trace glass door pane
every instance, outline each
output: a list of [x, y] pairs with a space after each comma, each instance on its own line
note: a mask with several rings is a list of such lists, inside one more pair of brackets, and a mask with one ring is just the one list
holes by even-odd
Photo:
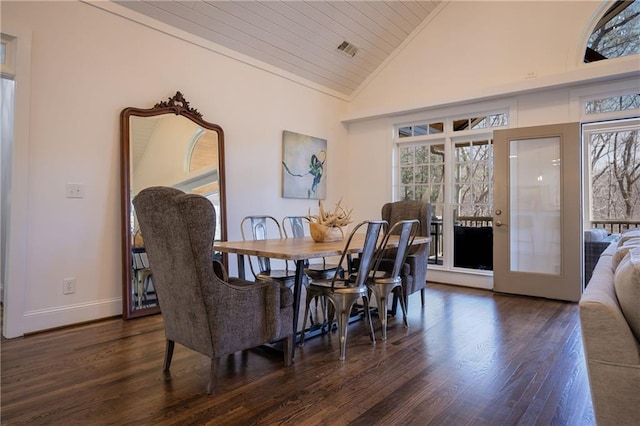
[[561, 271], [561, 228], [561, 186], [560, 137], [532, 139], [511, 140], [509, 146], [509, 175], [510, 183], [509, 192], [510, 270], [514, 272], [527, 272], [558, 275]]

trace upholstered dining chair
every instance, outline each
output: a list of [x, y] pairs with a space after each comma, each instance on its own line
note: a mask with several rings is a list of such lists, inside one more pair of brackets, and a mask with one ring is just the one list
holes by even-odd
[[[405, 261], [406, 267], [403, 267], [401, 272], [403, 296], [405, 304], [408, 309], [408, 296], [420, 290], [422, 307], [424, 305], [429, 251], [430, 247], [430, 243], [426, 243], [410, 247]], [[421, 201], [406, 200], [383, 204], [381, 211], [381, 218], [391, 224], [404, 220], [418, 220], [420, 223], [416, 236], [430, 237], [431, 229], [431, 204]], [[390, 267], [393, 263], [396, 254], [394, 249], [385, 250], [386, 267]], [[395, 292], [391, 310], [392, 315], [396, 314], [398, 299]]]
[[378, 309], [378, 314], [382, 327], [382, 340], [387, 340], [387, 304], [388, 298], [392, 291], [396, 294], [402, 308], [404, 327], [408, 328], [406, 303], [403, 293], [401, 273], [409, 250], [414, 240], [420, 225], [419, 220], [413, 220], [397, 221], [386, 233], [381, 244], [380, 254], [392, 252], [388, 248], [390, 237], [393, 235], [399, 235], [397, 246], [393, 251], [396, 255], [391, 266], [383, 269], [380, 268], [383, 259], [382, 255], [377, 256], [374, 265], [367, 281], [367, 285], [371, 292], [375, 295]]
[[[300, 342], [301, 347], [304, 343], [306, 323], [311, 301], [317, 297], [325, 297], [331, 304], [336, 315], [339, 334], [340, 348], [340, 360], [346, 360], [346, 351], [347, 329], [351, 310], [357, 299], [363, 298], [365, 318], [368, 323], [371, 341], [375, 343], [375, 337], [369, 309], [369, 300], [366, 282], [372, 267], [375, 256], [379, 248], [379, 237], [381, 229], [388, 224], [384, 221], [364, 221], [355, 226], [348, 238], [343, 249], [339, 264], [343, 265], [349, 253], [351, 242], [356, 232], [366, 225], [366, 232], [358, 269], [347, 277], [342, 277], [336, 273], [331, 279], [312, 281], [307, 286], [306, 306]], [[329, 325], [332, 321], [332, 317], [329, 317]]]
[[145, 236], [145, 244], [162, 313], [166, 339], [164, 370], [169, 371], [175, 342], [208, 356], [211, 360], [211, 366], [207, 394], [215, 391], [217, 373], [220, 357], [267, 343], [283, 340], [285, 367], [291, 363], [293, 336], [293, 296], [290, 289], [282, 287], [276, 282], [252, 282], [228, 277], [222, 264], [213, 260], [214, 253], [213, 248], [216, 223], [214, 207], [205, 197], [166, 187], [153, 187], [142, 190], [134, 199], [133, 203], [141, 228]]
[[[241, 234], [243, 240], [261, 240], [271, 238], [285, 238], [277, 218], [266, 215], [253, 215], [244, 217], [241, 223]], [[284, 261], [284, 269], [272, 269], [271, 264], [271, 259], [267, 257], [257, 256], [248, 256], [248, 262], [252, 273], [256, 281], [276, 281], [289, 288], [293, 287], [295, 280], [295, 268], [290, 269], [288, 262]], [[254, 258], [257, 265], [258, 266], [254, 266]]]

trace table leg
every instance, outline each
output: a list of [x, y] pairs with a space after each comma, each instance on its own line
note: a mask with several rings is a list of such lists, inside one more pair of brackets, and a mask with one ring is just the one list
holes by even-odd
[[296, 260], [296, 270], [294, 286], [293, 321], [293, 327], [294, 343], [291, 348], [292, 352], [292, 360], [295, 353], [295, 349], [297, 345], [298, 339], [298, 332], [297, 327], [299, 318], [299, 314], [301, 298], [301, 289], [303, 281], [304, 275], [304, 260]]
[[246, 279], [245, 276], [245, 270], [244, 266], [245, 264], [244, 259], [244, 255], [242, 254], [237, 254], [236, 257], [237, 257], [238, 277], [241, 279]]

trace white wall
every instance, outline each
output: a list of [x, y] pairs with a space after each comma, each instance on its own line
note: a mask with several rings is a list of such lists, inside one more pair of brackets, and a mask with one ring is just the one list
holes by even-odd
[[418, 30], [411, 41], [399, 51], [393, 59], [361, 88], [349, 106], [349, 111], [345, 119], [353, 120], [394, 113], [400, 113], [494, 97], [510, 95], [584, 80], [606, 79], [611, 73], [637, 73], [639, 60], [626, 59], [583, 64], [585, 44], [593, 26], [610, 3], [594, 1], [450, 1], [440, 5], [429, 22]]
[[[31, 58], [29, 138], [16, 138], [15, 144], [28, 145], [28, 209], [26, 213], [28, 271], [24, 280], [9, 282], [9, 286], [23, 287], [25, 295], [21, 332], [29, 332], [121, 313], [121, 295], [119, 112], [129, 106], [148, 108], [181, 90], [189, 102], [203, 114], [205, 120], [221, 125], [225, 132], [229, 238], [240, 239], [239, 224], [242, 216], [263, 212], [279, 217], [289, 214], [304, 214], [315, 202], [281, 198], [282, 130], [290, 130], [323, 138], [328, 140], [327, 181], [330, 204], [345, 194], [341, 184], [347, 157], [340, 154], [347, 137], [346, 129], [338, 120], [347, 111], [345, 102], [288, 80], [138, 24], [87, 4], [75, 2], [8, 2], [2, 1], [3, 32], [9, 26], [31, 36]], [[66, 199], [64, 189], [67, 182], [83, 183], [87, 195], [82, 199]], [[76, 294], [62, 295], [62, 279], [76, 277]]]

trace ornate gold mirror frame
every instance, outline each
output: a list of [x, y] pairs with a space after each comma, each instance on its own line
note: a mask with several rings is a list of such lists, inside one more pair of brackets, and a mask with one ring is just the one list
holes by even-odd
[[[128, 107], [123, 110], [120, 117], [121, 137], [121, 182], [123, 318], [128, 319], [158, 313], [160, 309], [153, 285], [153, 275], [148, 263], [144, 246], [144, 236], [140, 234], [132, 204], [133, 197], [142, 189], [152, 186], [168, 186], [177, 188], [189, 193], [197, 193], [207, 197], [214, 204], [217, 217], [216, 240], [227, 241], [224, 159], [224, 134], [221, 127], [203, 120], [201, 113], [191, 107], [179, 91], [174, 96], [156, 104], [153, 108], [145, 109]], [[220, 253], [216, 254], [225, 265], [227, 259]]]

